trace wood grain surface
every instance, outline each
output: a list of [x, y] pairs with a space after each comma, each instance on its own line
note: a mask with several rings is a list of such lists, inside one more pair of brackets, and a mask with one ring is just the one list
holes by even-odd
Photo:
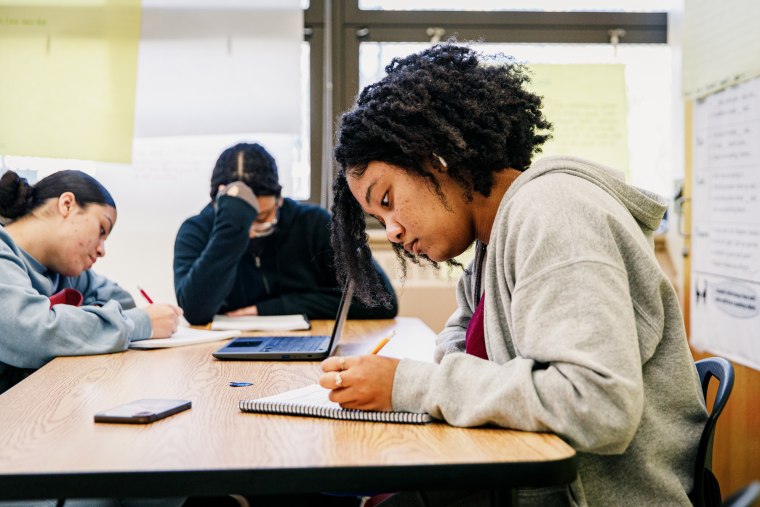
[[[131, 351], [108, 355], [57, 358], [0, 397], [0, 478], [30, 475], [138, 472], [311, 469], [329, 467], [370, 467], [463, 464], [525, 463], [573, 460], [574, 450], [554, 435], [529, 433], [493, 428], [455, 428], [442, 423], [415, 425], [328, 420], [316, 418], [243, 413], [238, 408], [239, 400], [269, 395], [313, 383], [320, 373], [319, 362], [220, 361], [210, 356], [224, 341], [176, 348]], [[381, 353], [390, 356], [432, 360], [434, 334], [419, 319], [401, 318], [375, 321], [349, 321], [338, 355], [367, 353], [379, 339], [395, 328], [396, 335]], [[107, 424], [93, 422], [94, 413], [141, 398], [191, 399], [192, 409], [147, 425]], [[312, 334], [326, 333], [331, 329], [332, 321], [313, 321]], [[229, 387], [231, 381], [253, 382], [249, 387]]]

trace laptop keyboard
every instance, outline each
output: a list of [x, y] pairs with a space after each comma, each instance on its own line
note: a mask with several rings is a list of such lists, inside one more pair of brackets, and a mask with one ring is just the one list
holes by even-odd
[[269, 337], [265, 340], [255, 338], [245, 339], [239, 339], [232, 342], [228, 347], [233, 348], [253, 348], [262, 351], [277, 351], [288, 352], [297, 351], [310, 352], [319, 350], [327, 338], [324, 336], [311, 336], [307, 337]]
[[268, 340], [265, 347], [261, 350], [266, 351], [281, 351], [285, 352], [296, 351], [300, 351], [309, 352], [319, 350], [326, 337], [322, 336], [302, 338], [296, 338], [280, 337]]

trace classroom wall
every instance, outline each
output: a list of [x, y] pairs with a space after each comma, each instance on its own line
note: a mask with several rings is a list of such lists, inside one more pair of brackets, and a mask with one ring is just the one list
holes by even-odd
[[185, 219], [198, 213], [209, 201], [209, 185], [211, 170], [220, 150], [203, 152], [178, 149], [164, 157], [152, 154], [159, 164], [136, 157], [131, 167], [115, 167], [99, 168], [97, 177], [112, 194], [117, 205], [118, 217], [113, 231], [106, 243], [106, 256], [98, 260], [94, 267], [95, 271], [110, 278], [130, 292], [139, 306], [146, 304], [136, 288], [140, 286], [157, 302], [176, 303], [173, 285], [173, 267], [174, 243], [177, 231]]
[[[760, 479], [760, 391], [760, 371], [732, 362], [735, 372], [734, 386], [729, 401], [720, 417], [715, 431], [712, 467], [715, 475], [719, 481], [723, 498], [745, 486], [751, 481]], [[691, 287], [690, 271], [691, 267], [691, 241], [688, 235], [684, 240], [683, 294], [690, 295]], [[685, 151], [686, 180], [684, 195], [688, 203], [692, 195], [691, 182], [693, 155], [689, 142]], [[685, 137], [688, 141], [692, 136], [692, 102], [688, 102], [684, 111]], [[687, 332], [690, 336], [690, 299], [686, 296], [682, 301]], [[692, 214], [690, 205], [684, 208], [684, 225], [686, 231], [692, 231]], [[692, 355], [697, 360], [715, 355], [709, 353], [692, 349]], [[708, 407], [715, 397], [716, 385], [712, 385], [708, 393]]]

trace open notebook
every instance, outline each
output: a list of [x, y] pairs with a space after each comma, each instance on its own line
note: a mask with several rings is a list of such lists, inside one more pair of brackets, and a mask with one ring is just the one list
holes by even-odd
[[330, 401], [328, 397], [329, 391], [316, 384], [270, 396], [257, 399], [243, 400], [239, 402], [240, 411], [247, 412], [268, 413], [350, 420], [398, 423], [423, 424], [435, 420], [427, 413], [373, 411], [344, 409], [337, 403]]
[[152, 349], [183, 346], [209, 342], [232, 338], [241, 335], [240, 330], [218, 331], [212, 331], [201, 329], [197, 329], [184, 326], [179, 326], [178, 330], [170, 337], [166, 338], [157, 338], [131, 342], [129, 348], [134, 349]]

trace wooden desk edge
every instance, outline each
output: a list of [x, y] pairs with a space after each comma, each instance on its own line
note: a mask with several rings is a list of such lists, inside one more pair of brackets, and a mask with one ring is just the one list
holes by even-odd
[[226, 495], [231, 492], [253, 495], [317, 493], [322, 492], [393, 491], [423, 489], [456, 489], [467, 483], [468, 488], [479, 489], [530, 487], [550, 487], [571, 483], [577, 476], [576, 454], [559, 460], [537, 462], [386, 466], [372, 467], [342, 467], [274, 469], [201, 470], [98, 473], [65, 473], [5, 475], [0, 476], [0, 498], [22, 500], [39, 498], [42, 491], [45, 496], [73, 498], [133, 497], [138, 489], [140, 497], [160, 497]]

